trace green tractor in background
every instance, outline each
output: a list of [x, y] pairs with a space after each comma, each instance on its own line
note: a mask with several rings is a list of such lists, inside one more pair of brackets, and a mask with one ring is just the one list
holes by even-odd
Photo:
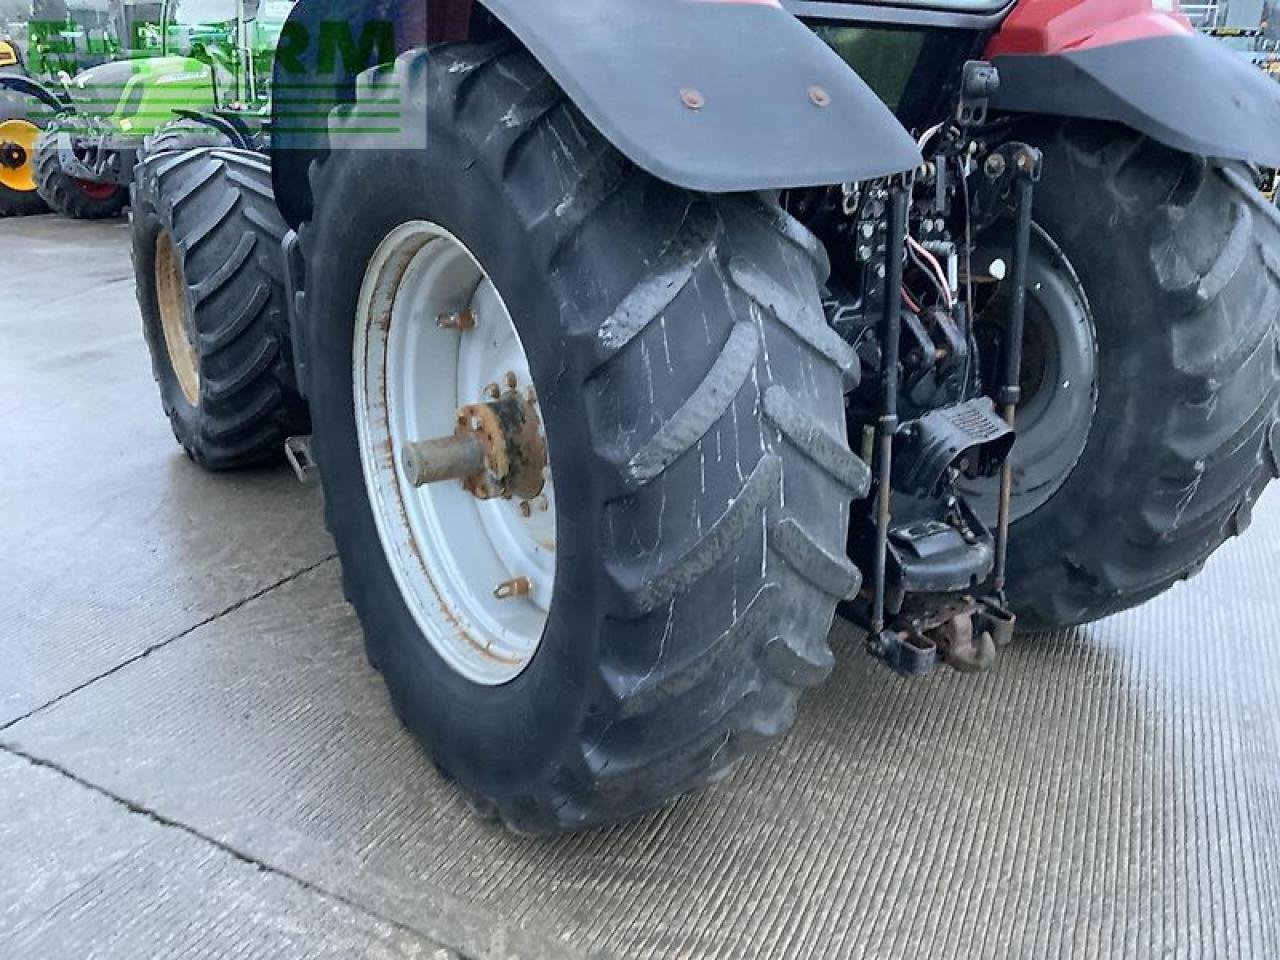
[[138, 3], [121, 0], [34, 0], [24, 8], [10, 6], [5, 14], [3, 40], [0, 44], [0, 217], [47, 213], [48, 207], [38, 191], [35, 155], [40, 132], [68, 106], [62, 82], [91, 68], [132, 55], [130, 40], [140, 32], [139, 25], [147, 21], [159, 23], [160, 3]]
[[285, 0], [167, 0], [160, 4], [127, 4], [134, 14], [122, 17], [120, 59], [81, 71], [73, 77], [60, 72], [57, 91], [28, 78], [25, 83], [7, 82], [42, 101], [47, 117], [33, 150], [34, 175], [37, 193], [54, 211], [85, 220], [117, 216], [127, 204], [135, 164], [145, 155], [169, 150], [226, 145], [250, 150], [260, 145], [263, 121], [269, 112], [269, 83], [272, 55], [291, 4]]

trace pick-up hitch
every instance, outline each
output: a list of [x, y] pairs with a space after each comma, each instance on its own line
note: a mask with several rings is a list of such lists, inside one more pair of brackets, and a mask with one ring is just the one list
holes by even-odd
[[883, 630], [869, 639], [869, 651], [901, 675], [913, 678], [927, 676], [944, 664], [964, 673], [983, 672], [994, 664], [999, 650], [1012, 642], [1016, 618], [1009, 611], [986, 602], [969, 600], [940, 608], [927, 615], [901, 617], [891, 629]]

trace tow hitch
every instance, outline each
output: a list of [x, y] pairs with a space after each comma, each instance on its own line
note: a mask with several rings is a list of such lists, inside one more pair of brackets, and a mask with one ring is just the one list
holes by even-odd
[[999, 650], [1012, 642], [1015, 625], [1014, 614], [989, 602], [966, 600], [916, 617], [906, 615], [896, 621], [892, 631], [883, 631], [868, 640], [870, 652], [903, 676], [915, 678], [929, 675], [944, 664], [964, 673], [982, 672], [993, 666]]

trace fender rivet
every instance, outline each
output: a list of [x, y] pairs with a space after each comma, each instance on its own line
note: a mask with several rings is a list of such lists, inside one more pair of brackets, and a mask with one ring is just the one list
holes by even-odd
[[692, 88], [685, 88], [681, 90], [681, 100], [685, 107], [692, 110], [701, 110], [705, 105], [705, 97], [699, 90]]
[[813, 104], [820, 108], [827, 108], [831, 103], [831, 95], [822, 87], [814, 85], [810, 87], [808, 91], [809, 96]]

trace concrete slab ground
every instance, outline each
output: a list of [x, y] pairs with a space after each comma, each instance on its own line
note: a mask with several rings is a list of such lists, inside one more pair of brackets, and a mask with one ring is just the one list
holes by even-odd
[[397, 723], [339, 590], [337, 561], [321, 527], [318, 496], [280, 470], [211, 478], [190, 467], [171, 438], [153, 389], [132, 297], [125, 228], [41, 219], [0, 222], [0, 268], [7, 296], [0, 318], [0, 730], [0, 958], [283, 957], [667, 958], [1280, 957], [1280, 664], [1270, 652], [1280, 609], [1280, 492], [1267, 496], [1249, 533], [1222, 552], [1201, 577], [1142, 609], [1085, 630], [1021, 642], [990, 675], [902, 682], [866, 661], [850, 631], [837, 626], [838, 672], [808, 700], [795, 734], [721, 786], [639, 822], [553, 842], [522, 840], [474, 819]]

